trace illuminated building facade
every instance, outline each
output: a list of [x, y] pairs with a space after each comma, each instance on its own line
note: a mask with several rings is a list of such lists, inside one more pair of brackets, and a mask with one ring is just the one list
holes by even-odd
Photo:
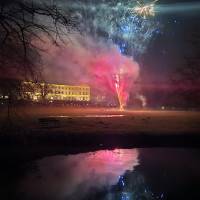
[[28, 98], [34, 101], [40, 101], [43, 99], [51, 101], [51, 102], [56, 101], [78, 101], [89, 102], [90, 100], [90, 87], [86, 85], [81, 85], [77, 86], [60, 84], [38, 83], [40, 84], [29, 82], [24, 82], [24, 93], [25, 98], [29, 97]]

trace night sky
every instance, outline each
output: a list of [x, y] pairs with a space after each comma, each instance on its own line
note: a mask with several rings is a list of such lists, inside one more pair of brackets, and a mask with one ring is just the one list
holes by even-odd
[[[153, 38], [147, 50], [142, 57], [143, 67], [142, 65], [143, 82], [169, 82], [171, 77], [178, 66], [179, 67], [187, 67], [185, 63], [185, 58], [198, 53], [196, 49], [192, 45], [190, 40], [194, 40], [190, 37], [194, 33], [200, 34], [200, 12], [197, 10], [193, 12], [187, 10], [187, 6], [184, 12], [171, 13], [163, 14], [161, 13], [156, 15], [156, 18], [161, 22], [163, 26], [160, 34]], [[160, 1], [156, 4], [175, 4], [176, 2], [180, 2], [184, 3], [190, 1]]]
[[[197, 48], [195, 45], [200, 36], [200, 1], [174, 1], [170, 0], [146, 1], [122, 0], [34, 0], [35, 3], [41, 5], [45, 2], [50, 6], [54, 5], [71, 19], [75, 21], [76, 29], [71, 30], [62, 35], [69, 40], [66, 46], [62, 39], [57, 41], [60, 45], [56, 45], [49, 40], [42, 31], [40, 35], [44, 43], [34, 38], [29, 38], [27, 33], [27, 41], [30, 41], [38, 46], [37, 52], [42, 61], [42, 74], [46, 82], [65, 84], [88, 84], [97, 89], [101, 88], [103, 93], [112, 93], [111, 97], [116, 97], [116, 83], [118, 80], [118, 86], [125, 87], [120, 91], [126, 91], [126, 99], [132, 93], [137, 96], [138, 91], [135, 85], [141, 86], [141, 94], [145, 95], [145, 87], [152, 86], [150, 93], [154, 92], [154, 86], [158, 88], [163, 89], [162, 85], [169, 85], [168, 90], [172, 90], [173, 84], [172, 79], [176, 76], [178, 68], [187, 69], [190, 67], [187, 62], [187, 58], [195, 57], [199, 58], [200, 40]], [[150, 14], [145, 17], [134, 10], [138, 5], [144, 4], [145, 5], [153, 5], [155, 11], [155, 15]], [[47, 26], [54, 27], [53, 21], [39, 14], [34, 17], [35, 21], [43, 26]], [[179, 87], [193, 89], [193, 85], [185, 83]], [[34, 54], [30, 54], [31, 60], [33, 62], [37, 61]], [[41, 48], [45, 48], [45, 53], [40, 51]], [[199, 66], [199, 61], [192, 65]], [[197, 88], [200, 82], [195, 82]], [[14, 46], [17, 41], [13, 40]], [[161, 96], [160, 92], [155, 92]], [[197, 70], [199, 75], [200, 69]], [[22, 63], [18, 63], [20, 67]], [[16, 75], [14, 70], [14, 77]], [[34, 31], [38, 34], [37, 30]]]
[[[131, 37], [131, 35], [137, 34], [134, 28], [129, 33], [129, 39], [127, 40], [122, 36], [127, 27], [131, 28], [131, 22], [128, 24], [128, 17], [124, 22], [120, 24], [120, 8], [117, 4], [120, 2], [124, 6], [130, 7], [136, 5], [131, 1], [105, 1], [97, 1], [98, 4], [104, 3], [108, 9], [111, 4], [119, 10], [115, 11], [119, 14], [110, 12], [110, 16], [118, 17], [114, 23], [122, 29], [114, 29], [114, 34], [110, 36], [114, 44], [118, 45], [123, 55], [133, 56], [140, 65], [140, 71], [142, 83], [170, 82], [170, 80], [177, 68], [182, 67], [188, 67], [185, 63], [185, 57], [189, 57], [197, 53], [198, 50], [194, 48], [191, 42], [193, 39], [191, 35], [194, 33], [200, 34], [200, 1], [168, 0], [160, 0], [155, 3], [155, 11], [157, 6], [168, 6], [172, 8], [170, 12], [156, 12], [154, 17], [147, 17], [144, 27], [148, 27], [151, 31], [151, 26], [148, 22], [153, 22], [155, 27], [152, 28], [152, 34], [147, 35], [146, 42], [143, 42], [140, 38], [142, 35], [144, 30], [140, 28], [140, 35]], [[98, 14], [102, 19], [104, 16], [104, 11], [100, 12], [97, 11], [93, 16], [87, 13], [87, 15], [82, 14], [83, 18], [87, 21], [84, 25], [91, 28], [89, 33], [85, 30], [83, 30], [93, 37], [97, 33], [99, 38], [109, 38], [109, 30], [105, 29], [110, 25], [109, 19], [107, 24], [103, 27], [102, 23], [98, 18]], [[95, 3], [95, 1], [82, 0], [81, 3], [86, 5], [92, 2], [96, 6], [97, 10], [103, 9]], [[94, 18], [97, 18], [98, 28], [94, 29], [91, 24], [94, 22]], [[66, 1], [59, 1], [64, 7], [68, 7], [69, 3]], [[140, 49], [140, 46], [145, 47], [145, 51]], [[194, 4], [194, 10], [189, 8]], [[131, 53], [131, 48], [133, 48], [133, 54]], [[143, 2], [152, 2], [150, 1], [140, 1]], [[178, 10], [180, 6], [182, 10]], [[159, 22], [159, 26], [155, 24]], [[121, 34], [121, 37], [118, 35]]]

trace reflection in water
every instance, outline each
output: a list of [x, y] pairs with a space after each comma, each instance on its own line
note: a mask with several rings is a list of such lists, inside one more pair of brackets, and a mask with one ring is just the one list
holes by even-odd
[[[116, 149], [118, 150], [106, 151], [98, 151], [94, 153], [83, 153], [75, 155], [63, 156], [57, 156], [45, 158], [37, 162], [38, 170], [34, 173], [27, 175], [21, 183], [20, 186], [20, 191], [26, 199], [49, 199], [68, 199], [73, 200], [80, 199], [84, 199], [96, 191], [100, 191], [106, 188], [107, 189], [112, 186], [118, 183], [124, 185], [123, 176], [122, 176], [127, 170], [131, 171], [139, 164], [138, 155], [138, 151], [135, 149]], [[106, 199], [113, 199], [111, 194], [106, 197]]]

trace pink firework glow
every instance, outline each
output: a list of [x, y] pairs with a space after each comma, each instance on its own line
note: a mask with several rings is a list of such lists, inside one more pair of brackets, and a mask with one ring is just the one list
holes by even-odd
[[103, 85], [112, 92], [113, 96], [114, 94], [118, 99], [120, 109], [123, 109], [126, 105], [129, 95], [130, 90], [134, 87], [134, 81], [138, 77], [138, 73], [139, 69], [138, 64], [132, 60], [132, 59], [120, 54], [117, 50], [118, 49], [113, 49], [110, 53], [106, 52], [101, 55], [95, 59], [94, 64], [92, 67], [93, 73], [95, 74], [95, 78], [97, 82], [97, 83], [101, 83]]
[[46, 63], [48, 64], [45, 70], [44, 70], [47, 81], [54, 82], [59, 82], [69, 84], [86, 84], [90, 85], [92, 89], [96, 89], [100, 92], [97, 94], [106, 94], [107, 96], [117, 98], [121, 109], [123, 109], [126, 105], [129, 95], [131, 89], [134, 89], [134, 82], [137, 78], [139, 74], [139, 68], [138, 64], [134, 61], [132, 57], [128, 57], [120, 53], [117, 47], [112, 44], [106, 44], [102, 41], [95, 41], [90, 38], [84, 38], [80, 36], [75, 37], [73, 36], [72, 40], [73, 42], [61, 47], [57, 47], [53, 45], [49, 47], [49, 54], [44, 56]]

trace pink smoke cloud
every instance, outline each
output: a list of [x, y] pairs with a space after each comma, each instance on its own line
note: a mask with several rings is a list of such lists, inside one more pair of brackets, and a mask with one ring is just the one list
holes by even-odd
[[103, 91], [112, 95], [116, 95], [116, 90], [115, 85], [116, 79], [116, 75], [120, 75], [120, 94], [123, 100], [123, 101], [127, 101], [131, 89], [134, 85], [134, 81], [138, 78], [139, 74], [139, 65], [130, 57], [121, 54], [118, 49], [114, 44], [110, 43], [108, 44], [103, 41], [95, 41], [89, 37], [85, 37], [78, 35], [75, 36], [73, 35], [68, 43], [64, 45], [59, 46], [51, 45], [50, 43], [44, 44], [47, 45], [47, 53], [42, 54], [43, 59], [44, 63], [44, 75], [45, 79], [49, 82], [53, 82], [69, 84], [87, 84], [96, 89]]

